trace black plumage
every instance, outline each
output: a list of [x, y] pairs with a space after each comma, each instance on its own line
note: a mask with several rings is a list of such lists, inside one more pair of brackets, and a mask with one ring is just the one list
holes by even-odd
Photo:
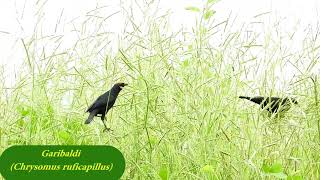
[[297, 100], [293, 98], [288, 98], [270, 97], [264, 97], [260, 96], [252, 97], [243, 96], [239, 96], [239, 98], [244, 99], [246, 99], [260, 105], [261, 108], [266, 110], [271, 113], [278, 113], [279, 109], [281, 111], [286, 111], [290, 109], [292, 103], [293, 104], [298, 104]]
[[93, 120], [94, 116], [96, 116], [101, 115], [101, 119], [106, 129], [108, 129], [104, 121], [106, 113], [112, 108], [119, 94], [123, 87], [127, 85], [126, 83], [116, 83], [111, 89], [105, 93], [99, 96], [92, 105], [88, 108], [86, 112], [89, 112], [90, 114], [88, 118], [85, 122], [85, 124], [89, 124]]

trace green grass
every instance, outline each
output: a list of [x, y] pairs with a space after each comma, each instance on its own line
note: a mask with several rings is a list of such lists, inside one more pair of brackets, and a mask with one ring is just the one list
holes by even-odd
[[[217, 21], [211, 3], [207, 4], [207, 9], [187, 7], [197, 18], [197, 22], [190, 30], [182, 29], [177, 32], [172, 31], [168, 21], [169, 15], [157, 14], [153, 11], [157, 4], [141, 4], [144, 16], [141, 21], [137, 20], [135, 13], [124, 7], [121, 12], [125, 19], [126, 27], [120, 35], [107, 32], [109, 18], [101, 18], [103, 8], [91, 12], [92, 16], [85, 16], [81, 24], [75, 24], [77, 39], [68, 49], [61, 46], [65, 37], [44, 34], [37, 32], [20, 40], [25, 50], [25, 62], [20, 68], [16, 82], [11, 88], [2, 83], [0, 90], [0, 152], [14, 144], [51, 144], [106, 145], [115, 146], [123, 152], [126, 160], [126, 169], [122, 179], [275, 179], [279, 178], [298, 179], [320, 179], [320, 130], [319, 79], [313, 74], [319, 66], [319, 31], [307, 27], [303, 44], [296, 49], [292, 48], [296, 36], [282, 31], [280, 27], [263, 22], [253, 24], [249, 23], [238, 28], [233, 25], [234, 17], [222, 22]], [[102, 122], [97, 117], [91, 125], [85, 125], [84, 121], [88, 115], [84, 111], [96, 97], [110, 88], [113, 83], [122, 81], [130, 84], [121, 93], [114, 107], [107, 116], [107, 124], [114, 130], [104, 134]], [[238, 99], [238, 95], [292, 96], [298, 99], [299, 105], [294, 107], [281, 119], [269, 117], [254, 104]], [[3, 80], [5, 67], [0, 73]], [[257, 32], [255, 27], [265, 29]], [[39, 28], [44, 20], [40, 20], [38, 24]]]

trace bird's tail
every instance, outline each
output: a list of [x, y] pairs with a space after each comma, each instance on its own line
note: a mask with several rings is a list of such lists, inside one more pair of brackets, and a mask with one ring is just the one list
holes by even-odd
[[87, 124], [91, 123], [95, 115], [95, 113], [93, 112], [91, 112], [88, 118], [85, 122], [85, 124]]
[[240, 99], [245, 99], [250, 100], [252, 98], [245, 96], [239, 96]]

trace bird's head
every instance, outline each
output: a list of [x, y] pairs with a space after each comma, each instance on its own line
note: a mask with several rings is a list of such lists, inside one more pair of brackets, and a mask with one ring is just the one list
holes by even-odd
[[114, 88], [116, 88], [120, 90], [122, 90], [123, 87], [129, 85], [125, 83], [116, 83], [114, 86]]

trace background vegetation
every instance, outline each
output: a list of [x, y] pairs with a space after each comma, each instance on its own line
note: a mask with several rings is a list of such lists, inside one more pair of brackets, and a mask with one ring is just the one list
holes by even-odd
[[[126, 169], [123, 179], [270, 179], [278, 178], [297, 179], [320, 179], [320, 132], [319, 81], [315, 73], [319, 67], [319, 29], [312, 26], [304, 28], [305, 36], [302, 44], [295, 46], [295, 32], [285, 32], [281, 29], [285, 22], [267, 22], [263, 20], [270, 14], [262, 14], [254, 17], [254, 23], [247, 23], [239, 27], [233, 26], [237, 18], [231, 16], [223, 22], [215, 20], [214, 1], [210, 0], [202, 7], [185, 7], [198, 18], [193, 28], [182, 28], [178, 31], [173, 31], [169, 22], [170, 13], [157, 15], [157, 2], [140, 4], [140, 12], [130, 11], [131, 4], [124, 4], [120, 12], [125, 18], [123, 32], [119, 36], [107, 31], [110, 17], [102, 17], [104, 7], [88, 12], [80, 24], [75, 24], [76, 40], [67, 48], [61, 46], [64, 41], [65, 36], [41, 34], [43, 19], [39, 19], [34, 34], [20, 40], [25, 50], [25, 60], [19, 71], [17, 80], [13, 87], [6, 87], [5, 83], [0, 84], [0, 152], [14, 144], [52, 144], [109, 145], [115, 146], [123, 152], [126, 160]], [[91, 125], [83, 125], [88, 115], [85, 110], [96, 97], [110, 88], [116, 82], [125, 82], [130, 84], [121, 93], [114, 108], [107, 116], [108, 124], [113, 131], [104, 133], [102, 123], [98, 118]], [[238, 99], [239, 95], [289, 96], [298, 98], [299, 105], [294, 107], [281, 119], [269, 117], [254, 104]], [[1, 75], [3, 83], [5, 67], [2, 67]]]

